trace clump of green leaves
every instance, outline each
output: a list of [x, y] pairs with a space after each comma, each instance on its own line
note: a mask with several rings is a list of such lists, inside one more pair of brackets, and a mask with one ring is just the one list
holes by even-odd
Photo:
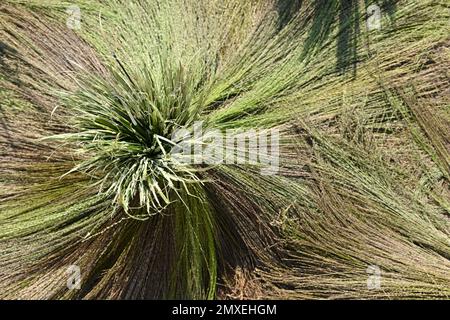
[[96, 78], [85, 79], [82, 87], [74, 93], [66, 96], [63, 105], [71, 111], [70, 121], [74, 132], [51, 137], [71, 144], [75, 149], [77, 154], [82, 160], [69, 173], [79, 171], [93, 177], [100, 189], [100, 193], [107, 198], [112, 198], [117, 210], [123, 209], [126, 213], [140, 220], [161, 212], [173, 201], [173, 197], [179, 194], [180, 186], [187, 191], [189, 183], [199, 183], [200, 179], [195, 174], [195, 169], [175, 161], [170, 154], [175, 142], [170, 140], [176, 130], [190, 125], [197, 119], [201, 101], [193, 101], [193, 85], [182, 66], [172, 69], [164, 69], [162, 79], [157, 79], [143, 67], [139, 75], [129, 73], [118, 59], [116, 68], [111, 68], [108, 79]]
[[[385, 1], [199, 0], [138, 0], [78, 1], [82, 18], [80, 30], [67, 30], [67, 2], [58, 0], [5, 0], [0, 6], [0, 147], [0, 298], [81, 298], [114, 299], [184, 298], [448, 298], [450, 291], [449, 152], [448, 55], [449, 13], [446, 1], [424, 0]], [[263, 130], [278, 129], [282, 132], [279, 175], [265, 177], [252, 165], [217, 165], [206, 169], [179, 163], [169, 154], [175, 143], [171, 136], [177, 129], [190, 126], [199, 119], [209, 128]], [[69, 263], [80, 266], [83, 276], [82, 290], [67, 290], [65, 269]], [[382, 11], [381, 31], [366, 29], [367, 7], [374, 2]], [[381, 270], [381, 291], [367, 288], [368, 270]]]

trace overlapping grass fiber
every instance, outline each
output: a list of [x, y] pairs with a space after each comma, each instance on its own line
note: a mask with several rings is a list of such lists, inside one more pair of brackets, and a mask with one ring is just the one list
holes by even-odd
[[[450, 1], [444, 0], [78, 0], [74, 2], [52, 0], [1, 0], [0, 5], [0, 298], [23, 299], [230, 299], [361, 299], [450, 298]], [[180, 164], [169, 157], [170, 135], [177, 129], [201, 120], [207, 128], [251, 130], [280, 129], [280, 171], [274, 175], [262, 175], [258, 165], [242, 164], [209, 166]], [[381, 9], [381, 29], [367, 29], [367, 8], [376, 3]], [[78, 266], [82, 276], [80, 289], [67, 287], [68, 266]], [[76, 4], [81, 18], [78, 29], [76, 10], [66, 10]], [[379, 286], [369, 282], [379, 275]]]

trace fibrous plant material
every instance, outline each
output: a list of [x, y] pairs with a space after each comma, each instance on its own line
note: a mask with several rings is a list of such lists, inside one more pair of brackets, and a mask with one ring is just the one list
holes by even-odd
[[[450, 5], [448, 0], [385, 0], [381, 1], [307, 0], [81, 0], [74, 3], [56, 0], [3, 0], [0, 5], [0, 298], [38, 299], [228, 299], [363, 299], [450, 298], [450, 94]], [[276, 171], [264, 170], [265, 161], [244, 161], [236, 145], [226, 147], [226, 154], [235, 160], [213, 163], [195, 160], [190, 164], [174, 155], [181, 129], [190, 134], [200, 122], [204, 130], [245, 132], [249, 141], [266, 132], [279, 132], [279, 144], [268, 149], [279, 154]], [[74, 267], [80, 272], [77, 287], [68, 285]], [[208, 147], [208, 142], [193, 137], [194, 146]]]

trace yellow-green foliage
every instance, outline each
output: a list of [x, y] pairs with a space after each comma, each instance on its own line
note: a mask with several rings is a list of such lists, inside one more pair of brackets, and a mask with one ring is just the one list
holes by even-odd
[[[70, 2], [55, 0], [3, 0], [0, 5], [0, 298], [114, 299], [173, 298], [284, 298], [288, 299], [383, 298], [448, 298], [450, 294], [450, 94], [450, 3], [446, 0], [308, 0], [114, 0], [76, 1], [81, 17], [79, 30], [68, 28]], [[276, 176], [261, 175], [256, 165], [180, 166], [167, 156], [173, 131], [201, 119], [209, 129], [278, 129], [281, 133], [280, 171]], [[374, 3], [382, 9], [381, 30], [367, 30], [367, 8]], [[79, 265], [82, 276], [81, 290], [68, 290], [66, 270], [69, 265]], [[381, 271], [381, 289], [367, 287], [371, 267]]]

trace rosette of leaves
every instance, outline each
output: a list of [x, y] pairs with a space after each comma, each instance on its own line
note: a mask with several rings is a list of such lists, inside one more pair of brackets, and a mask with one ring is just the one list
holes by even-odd
[[[449, 13], [447, 1], [339, 1], [230, 0], [78, 1], [76, 5], [64, 1], [6, 0], [0, 7], [0, 298], [102, 299], [217, 298], [445, 298], [450, 294], [449, 151]], [[261, 174], [262, 163], [208, 164], [180, 162], [171, 152], [178, 141], [173, 138], [178, 129], [190, 129], [198, 121], [213, 130], [269, 131], [273, 129], [281, 131], [279, 169], [274, 175]], [[382, 18], [380, 31], [366, 28], [368, 6], [378, 5]], [[71, 265], [79, 267], [79, 290], [69, 285]], [[367, 285], [373, 277], [380, 277], [379, 286]]]

